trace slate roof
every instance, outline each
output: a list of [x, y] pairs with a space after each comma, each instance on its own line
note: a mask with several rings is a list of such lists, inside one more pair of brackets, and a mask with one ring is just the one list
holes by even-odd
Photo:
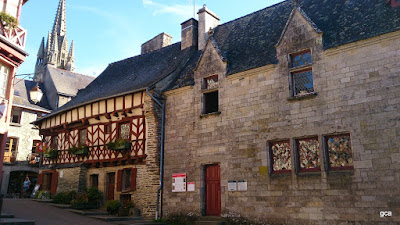
[[14, 90], [13, 105], [16, 106], [40, 111], [49, 112], [51, 108], [48, 103], [47, 99], [45, 96], [45, 89], [43, 85], [44, 84], [39, 84], [39, 87], [42, 91], [44, 95], [40, 102], [36, 104], [34, 104], [31, 100], [29, 95], [29, 91], [36, 85], [36, 82], [31, 81], [17, 78], [15, 78], [14, 83]]
[[[228, 65], [227, 75], [228, 75], [271, 64], [277, 63], [275, 46], [277, 43], [294, 6], [291, 0], [279, 3], [248, 15], [221, 25], [215, 28], [214, 37], [216, 43], [223, 56], [227, 59]], [[326, 49], [391, 32], [395, 31], [400, 29], [400, 7], [394, 8], [386, 6], [386, 0], [302, 0], [300, 4], [301, 8], [323, 33], [324, 48]]]
[[61, 69], [56, 68], [52, 66], [47, 66], [48, 75], [50, 76], [54, 84], [58, 94], [60, 94], [68, 96], [75, 96], [81, 88], [82, 89], [83, 89], [90, 83], [95, 79], [95, 77], [84, 75]]
[[[131, 93], [137, 90], [143, 89], [151, 86], [172, 73], [181, 64], [183, 60], [188, 59], [193, 55], [197, 48], [188, 48], [182, 51], [180, 43], [177, 43], [146, 54], [133, 57], [120, 61], [112, 63], [91, 83], [84, 89], [80, 90], [78, 95], [69, 102], [63, 106], [54, 111], [51, 115], [55, 113], [79, 106], [80, 105], [106, 98], [121, 95], [125, 93]], [[41, 118], [47, 118], [50, 114], [47, 116]]]

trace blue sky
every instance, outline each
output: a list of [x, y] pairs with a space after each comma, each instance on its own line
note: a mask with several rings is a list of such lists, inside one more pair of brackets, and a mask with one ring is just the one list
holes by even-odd
[[[160, 33], [165, 32], [173, 36], [173, 43], [180, 41], [180, 24], [186, 20], [193, 17], [193, 0], [112, 0], [67, 0], [67, 37], [70, 44], [73, 39], [75, 44], [76, 72], [88, 75], [97, 76], [111, 63], [117, 61], [140, 54], [140, 45]], [[30, 54], [18, 70], [17, 74], [33, 73], [38, 49], [42, 38], [47, 38], [47, 34], [52, 28], [59, 0], [29, 0], [22, 9], [21, 26], [28, 30], [28, 34], [26, 46], [26, 51]], [[237, 0], [196, 0], [196, 13], [204, 4], [219, 16], [221, 24], [235, 19], [277, 3], [283, 0], [253, 0], [249, 1]]]

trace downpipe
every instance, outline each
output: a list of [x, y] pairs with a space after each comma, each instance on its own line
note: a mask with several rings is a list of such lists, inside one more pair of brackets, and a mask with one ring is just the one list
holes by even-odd
[[161, 127], [161, 138], [160, 167], [160, 182], [159, 187], [157, 191], [156, 211], [156, 213], [155, 220], [159, 219], [160, 215], [160, 197], [163, 186], [163, 173], [164, 165], [163, 167], [164, 161], [164, 143], [165, 123], [165, 104], [163, 104], [157, 100], [154, 96], [150, 94], [149, 89], [150, 88], [146, 88], [146, 91], [147, 93], [153, 100], [155, 102], [160, 106], [162, 110]]

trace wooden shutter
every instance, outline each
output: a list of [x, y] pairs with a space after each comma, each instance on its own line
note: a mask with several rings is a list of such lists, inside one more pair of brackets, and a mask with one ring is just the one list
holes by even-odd
[[130, 181], [131, 181], [130, 185], [130, 189], [131, 191], [135, 191], [136, 189], [136, 182], [137, 168], [132, 168], [131, 171], [131, 177]]
[[57, 171], [53, 171], [52, 173], [51, 180], [51, 194], [56, 194], [58, 181], [58, 173]]
[[123, 170], [118, 170], [117, 175], [117, 191], [121, 191], [122, 189], [122, 178]]
[[36, 184], [41, 185], [42, 185], [43, 179], [43, 173], [39, 173], [38, 175]]

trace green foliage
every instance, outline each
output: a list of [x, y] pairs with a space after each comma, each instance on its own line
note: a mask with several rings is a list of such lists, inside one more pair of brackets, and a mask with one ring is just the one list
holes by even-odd
[[127, 140], [119, 139], [117, 139], [113, 142], [111, 142], [107, 143], [107, 148], [116, 151], [124, 151], [130, 149], [131, 141]]
[[68, 149], [69, 154], [74, 155], [87, 155], [89, 152], [88, 146], [87, 145], [83, 145], [79, 147], [74, 146]]
[[103, 196], [103, 195], [97, 188], [91, 187], [86, 192], [80, 193], [79, 193], [75, 199], [71, 201], [71, 207], [75, 209], [96, 209], [101, 207], [101, 203]]
[[9, 14], [4, 11], [0, 12], [0, 20], [3, 25], [6, 29], [13, 29], [18, 27], [18, 22], [17, 18], [16, 18]]
[[54, 159], [57, 158], [58, 154], [58, 150], [48, 149], [47, 150], [43, 152], [43, 157], [46, 158], [50, 158]]
[[199, 216], [194, 214], [188, 213], [190, 214], [185, 214], [179, 213], [181, 214], [172, 214], [170, 215], [165, 219], [167, 224], [172, 225], [192, 225], [196, 222], [195, 221], [199, 219]]
[[134, 204], [130, 201], [124, 201], [122, 205], [119, 209], [118, 212], [118, 216], [130, 216], [131, 212], [131, 210], [130, 209], [134, 207]]
[[51, 199], [51, 195], [49, 191], [38, 191], [35, 196], [36, 199]]
[[72, 200], [76, 199], [77, 198], [77, 194], [76, 191], [69, 191], [67, 192], [63, 192], [57, 193], [57, 194], [53, 196], [53, 202], [59, 204], [70, 204]]
[[89, 202], [98, 203], [103, 199], [103, 195], [97, 188], [93, 187], [92, 187], [88, 189], [86, 194]]
[[121, 203], [119, 201], [115, 200], [111, 200], [107, 202], [106, 205], [107, 212], [112, 215], [116, 215], [119, 211], [119, 210], [121, 207]]

